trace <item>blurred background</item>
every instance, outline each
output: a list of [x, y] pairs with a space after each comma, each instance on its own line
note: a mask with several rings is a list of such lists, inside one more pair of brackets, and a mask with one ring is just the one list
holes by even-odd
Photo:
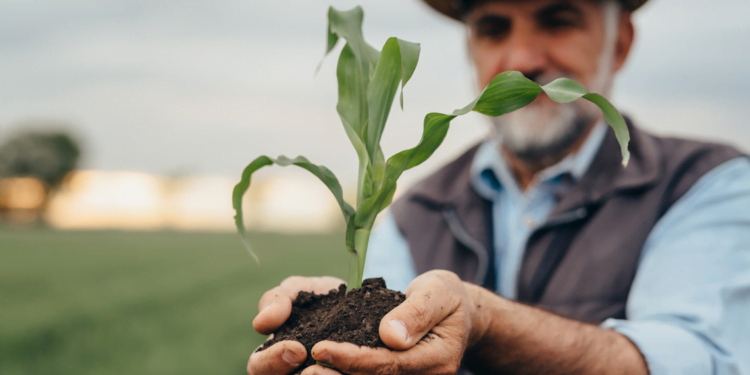
[[[348, 267], [342, 237], [343, 224], [331, 195], [317, 180], [301, 171], [276, 168], [258, 173], [246, 200], [248, 228], [263, 263], [255, 265], [234, 234], [230, 194], [244, 166], [259, 154], [303, 155], [334, 170], [351, 196], [355, 188], [357, 160], [336, 116], [335, 52], [315, 77], [314, 71], [324, 52], [327, 7], [350, 8], [355, 2], [311, 0], [243, 1], [171, 0], [0, 0], [0, 374], [243, 374], [248, 355], [264, 339], [250, 327], [260, 294], [291, 274], [344, 276]], [[619, 109], [653, 132], [724, 141], [750, 152], [750, 93], [750, 49], [750, 2], [738, 0], [653, 0], [636, 14], [637, 42], [611, 98]], [[449, 112], [470, 102], [477, 92], [463, 42], [463, 27], [430, 11], [417, 0], [361, 0], [366, 13], [365, 34], [372, 45], [381, 46], [390, 35], [423, 44], [419, 67], [405, 92], [405, 112], [394, 109], [382, 143], [386, 156], [415, 145], [420, 136], [423, 115], [431, 111]], [[474, 114], [456, 120], [444, 145], [428, 163], [404, 175], [401, 191], [483, 137], [488, 130], [482, 116]]]

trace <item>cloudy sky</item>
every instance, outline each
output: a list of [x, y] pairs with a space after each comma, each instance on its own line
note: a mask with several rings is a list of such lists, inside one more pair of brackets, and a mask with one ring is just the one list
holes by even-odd
[[[246, 163], [259, 154], [305, 155], [314, 161], [328, 166], [346, 180], [356, 175], [356, 158], [336, 116], [335, 56], [330, 57], [317, 77], [312, 73], [323, 54], [327, 6], [349, 8], [357, 3], [351, 1], [311, 0], [162, 0], [0, 0], [0, 139], [31, 123], [66, 122], [85, 145], [84, 167], [108, 170], [133, 170], [164, 174], [187, 173], [238, 175]], [[746, 0], [654, 0], [636, 15], [638, 39], [630, 61], [618, 79], [613, 99], [618, 108], [655, 132], [691, 135], [729, 141], [750, 152], [750, 23], [750, 3]], [[423, 116], [430, 111], [449, 112], [470, 102], [476, 93], [463, 44], [463, 27], [430, 11], [417, 0], [361, 0], [366, 13], [365, 34], [372, 45], [380, 46], [390, 35], [422, 43], [422, 56], [417, 70], [405, 93], [405, 113], [395, 109], [383, 140], [387, 155], [415, 145], [420, 136]], [[406, 177], [414, 179], [453, 156], [486, 133], [484, 118], [474, 114], [455, 121], [445, 145], [426, 167]]]

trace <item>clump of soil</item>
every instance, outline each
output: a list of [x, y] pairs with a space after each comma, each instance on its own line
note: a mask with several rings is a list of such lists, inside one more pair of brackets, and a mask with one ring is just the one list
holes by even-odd
[[304, 345], [308, 353], [307, 360], [298, 370], [298, 372], [316, 363], [310, 354], [312, 347], [318, 342], [328, 340], [338, 342], [349, 342], [360, 346], [379, 347], [386, 347], [379, 337], [379, 323], [385, 315], [405, 300], [405, 294], [387, 289], [385, 282], [382, 278], [365, 279], [361, 288], [355, 289], [347, 293], [344, 284], [324, 295], [301, 292], [294, 301], [290, 317], [258, 351], [263, 350], [278, 342], [286, 340], [298, 341]]

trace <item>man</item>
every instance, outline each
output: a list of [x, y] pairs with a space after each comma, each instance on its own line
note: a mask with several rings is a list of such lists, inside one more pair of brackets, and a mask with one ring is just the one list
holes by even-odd
[[[495, 135], [414, 187], [395, 203], [371, 239], [366, 276], [384, 276], [391, 288], [406, 290], [407, 300], [384, 318], [378, 330], [384, 343], [394, 350], [363, 348], [344, 343], [321, 342], [310, 353], [315, 359], [348, 374], [455, 373], [462, 366], [475, 373], [550, 374], [750, 374], [750, 160], [728, 146], [654, 137], [631, 125], [631, 165], [622, 169], [615, 137], [593, 108], [580, 104], [558, 105], [542, 95], [531, 106], [492, 121]], [[429, 5], [467, 25], [469, 50], [482, 88], [499, 72], [515, 70], [542, 84], [564, 75], [595, 91], [608, 95], [615, 75], [626, 61], [635, 35], [631, 15], [645, 0], [588, 0], [466, 1], [428, 0]], [[262, 296], [254, 326], [260, 333], [272, 333], [290, 315], [291, 301], [299, 290], [326, 292], [342, 281], [336, 279], [294, 277]], [[286, 341], [249, 357], [249, 375], [288, 374], [304, 360], [306, 353], [300, 343]], [[336, 374], [336, 370], [317, 365], [304, 370], [304, 374]]]

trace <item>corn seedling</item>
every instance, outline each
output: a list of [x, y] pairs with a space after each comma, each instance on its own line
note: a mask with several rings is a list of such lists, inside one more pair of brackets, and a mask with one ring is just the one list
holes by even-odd
[[346, 225], [345, 243], [351, 257], [348, 281], [348, 290], [361, 286], [369, 238], [376, 216], [390, 204], [396, 189], [397, 181], [403, 172], [419, 165], [428, 159], [442, 143], [454, 118], [474, 111], [490, 116], [501, 116], [530, 104], [543, 92], [556, 102], [568, 103], [581, 98], [590, 101], [600, 108], [606, 121], [614, 130], [621, 149], [624, 166], [629, 159], [628, 145], [629, 135], [625, 122], [617, 110], [601, 95], [589, 92], [584, 86], [564, 77], [541, 87], [518, 72], [505, 72], [497, 75], [475, 100], [450, 114], [430, 113], [425, 116], [422, 137], [416, 147], [399, 152], [386, 160], [379, 144], [393, 103], [400, 85], [399, 103], [403, 111], [403, 90], [416, 69], [420, 53], [420, 45], [393, 37], [388, 39], [380, 51], [369, 45], [364, 39], [362, 31], [363, 10], [359, 7], [346, 11], [329, 8], [326, 56], [342, 38], [345, 44], [339, 56], [337, 68], [338, 90], [337, 110], [346, 133], [359, 159], [356, 203], [355, 208], [344, 200], [342, 188], [336, 176], [326, 167], [314, 164], [301, 156], [294, 158], [261, 156], [251, 162], [243, 171], [241, 180], [233, 190], [233, 206], [236, 212], [235, 222], [243, 242], [252, 256], [258, 260], [248, 242], [243, 221], [242, 199], [250, 184], [252, 174], [260, 168], [274, 164], [281, 166], [298, 166], [317, 176], [332, 192], [343, 214]]

